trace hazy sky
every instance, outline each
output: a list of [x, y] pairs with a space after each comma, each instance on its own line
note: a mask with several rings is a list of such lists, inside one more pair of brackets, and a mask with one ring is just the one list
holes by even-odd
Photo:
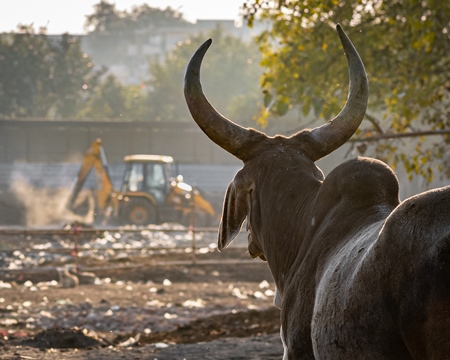
[[[28, 25], [32, 23], [36, 29], [41, 26], [46, 26], [49, 34], [57, 34], [67, 32], [74, 34], [80, 34], [84, 33], [83, 27], [85, 20], [85, 15], [93, 13], [93, 5], [101, 0], [0, 0], [0, 32], [14, 31], [19, 23]], [[140, 0], [108, 0], [112, 3], [115, 3], [117, 8], [121, 10], [130, 9], [134, 5], [141, 5], [145, 3], [152, 7], [166, 8], [168, 6], [181, 11], [188, 20], [193, 21], [200, 19], [237, 19], [243, 0]]]

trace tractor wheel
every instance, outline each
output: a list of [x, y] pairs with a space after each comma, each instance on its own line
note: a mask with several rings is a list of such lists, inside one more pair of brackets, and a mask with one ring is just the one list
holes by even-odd
[[124, 223], [128, 224], [143, 225], [153, 224], [157, 223], [157, 210], [155, 206], [148, 201], [139, 199], [134, 199], [136, 200], [131, 200], [124, 210], [122, 216]]

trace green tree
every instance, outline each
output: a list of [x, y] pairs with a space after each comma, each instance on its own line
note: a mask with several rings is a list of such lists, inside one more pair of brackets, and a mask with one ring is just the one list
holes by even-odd
[[107, 118], [111, 118], [127, 120], [132, 120], [141, 119], [142, 115], [145, 110], [146, 93], [138, 86], [123, 86], [114, 76], [110, 74], [95, 88], [91, 96], [90, 96], [84, 109], [81, 110], [78, 115], [79, 117], [96, 119]]
[[237, 121], [249, 125], [253, 122], [253, 117], [258, 111], [257, 103], [260, 93], [258, 86], [258, 79], [261, 74], [261, 69], [257, 65], [260, 60], [258, 49], [254, 44], [245, 42], [238, 38], [228, 35], [219, 27], [207, 35], [201, 34], [192, 37], [176, 47], [173, 51], [169, 52], [163, 62], [152, 62], [149, 67], [149, 73], [150, 79], [147, 84], [149, 88], [149, 106], [147, 115], [149, 119], [165, 121], [192, 121], [184, 100], [182, 81], [187, 62], [197, 47], [209, 37], [213, 39], [212, 49], [207, 53], [202, 70], [202, 82], [208, 97], [218, 110]]
[[43, 36], [37, 36], [31, 28], [23, 26], [19, 28], [23, 34], [3, 34], [0, 38], [0, 111], [2, 115], [11, 116], [30, 115], [33, 111], [36, 93], [39, 91], [39, 81], [45, 77], [42, 73], [44, 54], [47, 48], [47, 44]]
[[[287, 1], [249, 0], [245, 6], [247, 18], [251, 26], [256, 17], [271, 23], [271, 29], [264, 32], [258, 39], [263, 58], [262, 65], [266, 68], [261, 85], [272, 100], [271, 112], [282, 115], [288, 108], [299, 106], [305, 115], [313, 111], [316, 116], [328, 119], [337, 113], [345, 101], [347, 78], [346, 62], [334, 29], [335, 23], [340, 23], [351, 38], [364, 61], [369, 78], [370, 93], [367, 123], [362, 126], [361, 136], [370, 136], [380, 132], [393, 133], [413, 132], [425, 129], [445, 129], [450, 125], [450, 96], [450, 3], [436, 0], [401, 0], [390, 2], [379, 0], [365, 0], [347, 1], [329, 0]], [[436, 137], [427, 139], [419, 138], [377, 143], [373, 151], [393, 166], [402, 161], [408, 172], [422, 175], [431, 181], [434, 167], [450, 169], [442, 158], [444, 148], [448, 146], [448, 137]]]
[[0, 115], [14, 117], [26, 116], [51, 117], [65, 117], [74, 116], [83, 105], [84, 100], [96, 85], [101, 72], [93, 69], [93, 65], [88, 56], [81, 51], [79, 40], [67, 34], [57, 37], [47, 36], [45, 29], [40, 29], [38, 33], [30, 26], [20, 26], [18, 32], [0, 35]]

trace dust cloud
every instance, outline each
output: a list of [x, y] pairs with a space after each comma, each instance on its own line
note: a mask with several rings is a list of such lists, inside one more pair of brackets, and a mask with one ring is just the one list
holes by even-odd
[[69, 195], [69, 189], [61, 189], [35, 188], [28, 183], [25, 178], [16, 178], [11, 186], [11, 190], [14, 194], [19, 202], [23, 205], [24, 211], [24, 220], [26, 226], [39, 226], [62, 225], [76, 221], [87, 223], [92, 223], [94, 208], [92, 197], [88, 191], [80, 194], [79, 198], [81, 202], [89, 203], [88, 209], [86, 214], [80, 215], [75, 214], [65, 208]]

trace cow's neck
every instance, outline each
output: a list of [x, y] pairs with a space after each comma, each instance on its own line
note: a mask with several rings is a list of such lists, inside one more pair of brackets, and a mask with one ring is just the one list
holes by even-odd
[[[275, 281], [277, 287], [282, 293], [286, 279], [288, 279], [293, 269], [294, 262], [296, 262], [301, 248], [305, 245], [305, 235], [309, 228], [310, 224], [309, 217], [313, 210], [315, 197], [322, 181], [314, 177], [310, 177], [306, 179], [304, 178], [291, 186], [287, 186], [278, 193], [278, 197], [269, 204], [261, 207], [261, 221], [259, 234], [264, 237], [262, 240], [265, 255]], [[299, 194], [303, 189], [308, 189], [308, 192], [299, 197]]]

